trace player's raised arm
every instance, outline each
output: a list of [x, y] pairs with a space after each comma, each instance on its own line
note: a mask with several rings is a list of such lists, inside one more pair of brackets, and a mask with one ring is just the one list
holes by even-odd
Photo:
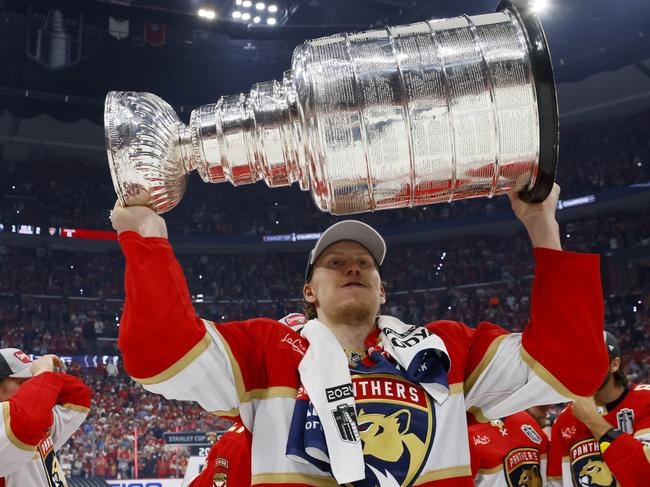
[[522, 334], [501, 334], [488, 324], [479, 326], [473, 340], [466, 381], [467, 405], [478, 419], [496, 418], [510, 414], [538, 403], [551, 403], [579, 395], [592, 394], [601, 383], [606, 371], [607, 363], [603, 333], [603, 304], [598, 255], [562, 251], [555, 211], [559, 195], [559, 188], [556, 184], [549, 196], [543, 203], [525, 203], [515, 194], [510, 195], [514, 212], [524, 225], [533, 243], [536, 266], [532, 289], [530, 321]]

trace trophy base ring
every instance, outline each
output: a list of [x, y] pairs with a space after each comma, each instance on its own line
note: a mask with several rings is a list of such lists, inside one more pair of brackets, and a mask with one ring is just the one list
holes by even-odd
[[532, 188], [523, 190], [519, 194], [520, 198], [527, 202], [535, 203], [544, 201], [552, 190], [557, 170], [559, 141], [559, 116], [553, 69], [548, 44], [541, 25], [537, 16], [532, 10], [530, 4], [525, 0], [502, 0], [498, 6], [497, 11], [509, 10], [514, 13], [522, 25], [527, 37], [532, 70], [534, 75], [540, 130], [539, 160], [537, 177]]

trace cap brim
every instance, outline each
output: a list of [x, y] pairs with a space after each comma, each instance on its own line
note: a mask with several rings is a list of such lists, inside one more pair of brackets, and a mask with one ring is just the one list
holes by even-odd
[[31, 369], [31, 366], [28, 366], [20, 371], [10, 375], [9, 377], [16, 378], [29, 378], [33, 376]]
[[382, 264], [384, 260], [386, 252], [386, 245], [384, 240], [378, 232], [370, 226], [362, 222], [355, 220], [345, 220], [335, 224], [330, 227], [323, 233], [310, 254], [307, 267], [306, 278], [309, 276], [311, 269], [318, 258], [324, 250], [335, 243], [342, 241], [354, 241], [365, 247], [371, 254], [378, 265]]

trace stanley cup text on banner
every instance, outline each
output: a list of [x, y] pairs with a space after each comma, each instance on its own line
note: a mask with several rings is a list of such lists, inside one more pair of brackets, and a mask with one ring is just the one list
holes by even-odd
[[352, 34], [344, 34], [303, 42], [294, 52], [291, 70], [286, 72], [282, 81], [259, 82], [247, 93], [220, 97], [217, 103], [202, 106], [192, 112], [190, 125], [183, 125], [169, 104], [149, 93], [111, 92], [106, 98], [105, 125], [108, 155], [114, 186], [122, 204], [146, 204], [162, 214], [177, 205], [184, 193], [189, 172], [197, 170], [204, 182], [242, 184], [263, 180], [272, 187], [299, 183], [302, 190], [310, 190], [319, 209], [338, 215], [393, 208], [401, 208], [504, 193], [514, 187], [526, 201], [542, 201], [549, 193], [554, 181], [558, 150], [558, 113], [550, 55], [540, 22], [524, 0], [503, 0], [496, 13], [428, 21]]

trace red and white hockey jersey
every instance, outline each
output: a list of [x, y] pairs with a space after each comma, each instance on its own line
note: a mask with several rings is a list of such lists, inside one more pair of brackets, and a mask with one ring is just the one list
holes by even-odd
[[24, 382], [13, 397], [0, 404], [0, 487], [67, 487], [66, 480], [55, 454], [72, 435], [83, 422], [88, 414], [90, 405], [90, 392], [86, 385], [78, 379], [70, 375], [48, 372], [44, 372]]
[[[353, 484], [357, 486], [375, 485], [472, 486], [465, 411], [469, 411], [480, 420], [507, 416], [534, 404], [559, 402], [571, 394], [592, 395], [604, 377], [608, 362], [603, 335], [603, 309], [598, 256], [535, 248], [537, 267], [533, 286], [531, 320], [522, 334], [509, 334], [494, 324], [482, 323], [474, 330], [460, 323], [442, 320], [426, 326], [443, 340], [451, 360], [448, 379], [451, 395], [441, 404], [434, 401], [417, 385], [381, 368], [353, 377], [357, 414], [365, 414], [364, 460], [376, 477]], [[185, 278], [166, 238], [143, 238], [134, 232], [123, 232], [119, 237], [126, 259], [126, 300], [120, 328], [119, 343], [128, 373], [147, 389], [171, 399], [195, 400], [207, 411], [227, 417], [239, 416], [252, 434], [252, 485], [336, 486], [332, 476], [314, 464], [293, 460], [286, 453], [290, 425], [301, 383], [297, 368], [308, 346], [304, 337], [274, 320], [262, 319], [218, 324], [198, 318], [192, 306]]]
[[550, 486], [559, 487], [605, 486], [644, 487], [650, 485], [650, 385], [641, 384], [628, 387], [619, 398], [603, 407], [604, 420], [625, 433], [612, 442], [603, 455], [601, 455], [598, 442], [587, 427], [576, 419], [572, 413], [572, 405], [567, 406], [557, 418], [552, 428], [547, 475]]
[[251, 473], [251, 461], [252, 435], [241, 422], [236, 422], [211, 448], [202, 471], [187, 487], [245, 487], [250, 485]]
[[524, 411], [501, 419], [493, 420], [488, 423], [475, 423], [470, 425], [468, 430], [472, 473], [476, 487], [504, 487], [536, 485], [540, 486], [545, 484], [546, 474], [546, 463], [548, 448], [548, 440], [545, 433], [530, 414]]

